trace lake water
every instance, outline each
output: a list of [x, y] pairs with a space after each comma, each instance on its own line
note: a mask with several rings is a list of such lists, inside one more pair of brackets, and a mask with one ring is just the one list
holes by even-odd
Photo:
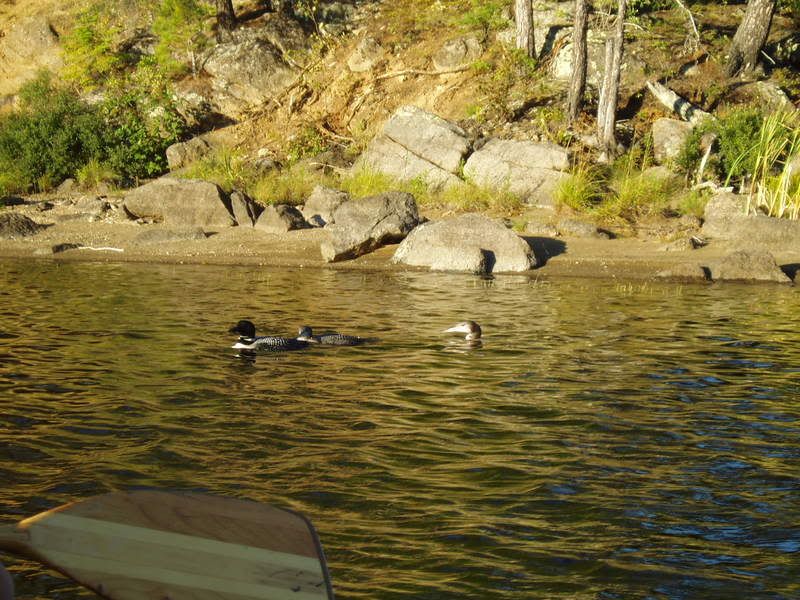
[[[151, 486], [205, 491], [289, 506], [310, 516], [321, 535], [338, 599], [800, 599], [800, 296], [796, 288], [776, 286], [633, 284], [578, 280], [541, 281], [514, 276], [485, 279], [461, 275], [368, 273], [310, 269], [289, 272], [251, 268], [0, 261], [0, 521], [14, 521], [60, 504], [106, 491]], [[318, 348], [245, 360], [236, 357], [227, 329], [240, 318], [251, 318], [263, 333], [291, 334], [302, 324], [381, 338], [375, 345], [353, 348]], [[4, 555], [16, 578], [20, 598], [92, 598], [54, 573]], [[481, 322], [484, 346], [473, 350], [442, 330], [468, 317]]]

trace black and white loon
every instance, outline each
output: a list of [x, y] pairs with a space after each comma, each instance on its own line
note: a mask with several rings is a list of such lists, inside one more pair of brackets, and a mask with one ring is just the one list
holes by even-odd
[[307, 347], [310, 340], [303, 340], [296, 338], [290, 338], [275, 336], [263, 336], [255, 337], [256, 330], [254, 324], [247, 320], [241, 320], [228, 331], [231, 333], [238, 333], [240, 337], [232, 348], [249, 352], [264, 351], [278, 351], [299, 350]]
[[312, 328], [308, 326], [304, 326], [300, 329], [297, 340], [318, 343], [324, 345], [349, 346], [361, 345], [367, 343], [370, 339], [361, 337], [336, 333], [327, 333], [319, 335], [313, 335]]
[[482, 332], [481, 327], [474, 321], [465, 321], [445, 330], [445, 332], [460, 333], [464, 333], [466, 341], [471, 342], [480, 343]]

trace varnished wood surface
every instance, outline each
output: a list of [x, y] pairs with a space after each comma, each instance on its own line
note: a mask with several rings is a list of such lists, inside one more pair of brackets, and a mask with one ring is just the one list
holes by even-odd
[[[332, 597], [324, 557], [313, 527], [302, 515], [259, 503], [194, 494], [181, 494], [156, 491], [139, 491], [104, 495], [52, 510], [21, 522], [13, 539], [19, 545], [19, 532], [27, 532], [27, 552], [111, 600], [226, 600], [271, 599], [322, 600]], [[13, 550], [10, 535], [5, 543], [0, 535], [0, 545]]]

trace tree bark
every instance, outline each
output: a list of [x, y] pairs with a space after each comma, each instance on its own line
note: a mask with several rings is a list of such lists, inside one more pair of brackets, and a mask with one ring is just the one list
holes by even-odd
[[524, 52], [527, 57], [535, 58], [535, 41], [533, 21], [532, 0], [515, 0], [516, 47]]
[[726, 68], [726, 75], [732, 76], [742, 72], [746, 73], [752, 71], [758, 63], [759, 55], [768, 35], [775, 6], [775, 0], [749, 0], [747, 6], [745, 15], [736, 32], [730, 46]]
[[235, 28], [236, 22], [236, 18], [232, 3], [232, 0], [215, 0], [217, 13], [216, 16], [218, 28], [218, 33], [231, 31]]
[[601, 152], [600, 158], [601, 162], [609, 162], [616, 154], [616, 139], [615, 135], [616, 115], [624, 40], [624, 21], [627, 4], [627, 0], [618, 0], [618, 9], [614, 35], [606, 40], [605, 68], [603, 82], [599, 97], [597, 118], [598, 140]]
[[588, 13], [587, 0], [575, 0], [575, 11], [574, 26], [572, 38], [573, 48], [573, 72], [568, 95], [568, 104], [567, 119], [569, 125], [573, 125], [578, 119], [583, 103], [586, 81], [587, 57], [587, 31]]

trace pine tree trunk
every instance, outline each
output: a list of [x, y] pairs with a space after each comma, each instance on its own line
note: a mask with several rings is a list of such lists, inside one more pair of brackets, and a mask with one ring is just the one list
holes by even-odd
[[759, 55], [768, 35], [775, 6], [775, 0], [749, 0], [745, 15], [735, 34], [730, 47], [726, 69], [726, 75], [731, 76], [735, 75], [741, 71], [746, 73], [752, 71], [758, 63]]
[[218, 29], [217, 34], [218, 39], [221, 41], [225, 38], [229, 37], [229, 33], [235, 28], [236, 22], [236, 18], [231, 0], [215, 0], [216, 2], [217, 15], [216, 16]]
[[535, 43], [532, 6], [532, 0], [515, 0], [515, 7], [516, 39], [516, 47], [524, 52], [527, 57], [535, 58]]
[[624, 40], [624, 19], [628, 0], [618, 0], [618, 11], [614, 35], [606, 40], [606, 48], [604, 78], [599, 100], [597, 119], [598, 140], [601, 152], [600, 158], [601, 162], [609, 162], [616, 154], [617, 145], [615, 136], [616, 114]]
[[568, 95], [568, 124], [572, 125], [578, 119], [583, 103], [586, 81], [587, 57], [587, 29], [588, 13], [587, 0], [576, 0], [574, 26], [572, 38], [573, 48], [573, 72]]

